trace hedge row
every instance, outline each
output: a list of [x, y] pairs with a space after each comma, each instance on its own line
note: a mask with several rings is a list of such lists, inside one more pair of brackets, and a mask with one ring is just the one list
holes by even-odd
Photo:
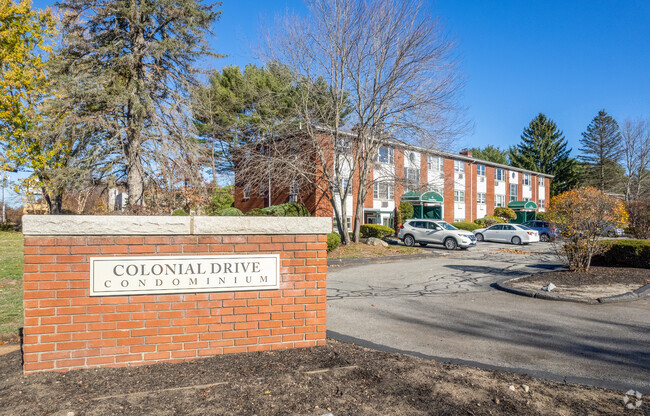
[[458, 222], [454, 222], [452, 225], [459, 229], [469, 231], [473, 231], [477, 229], [482, 228], [482, 226], [470, 221], [462, 221]]
[[389, 236], [394, 235], [395, 231], [392, 228], [381, 225], [375, 224], [365, 224], [360, 226], [360, 231], [361, 235], [365, 238], [375, 237], [376, 238], [382, 239]]
[[474, 223], [478, 224], [480, 226], [477, 228], [482, 228], [491, 226], [498, 223], [503, 223], [505, 222], [502, 218], [494, 216], [486, 216], [486, 217], [478, 219], [478, 218], [474, 220]]
[[605, 252], [593, 258], [591, 264], [597, 266], [616, 266], [623, 267], [650, 268], [650, 240], [606, 240], [598, 242], [605, 247]]

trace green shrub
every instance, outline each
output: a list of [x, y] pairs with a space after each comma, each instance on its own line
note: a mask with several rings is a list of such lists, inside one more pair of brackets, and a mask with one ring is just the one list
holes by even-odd
[[492, 216], [486, 216], [486, 217], [479, 219], [475, 219], [474, 222], [475, 223], [480, 226], [479, 228], [489, 227], [498, 223], [504, 223], [504, 220], [498, 217]]
[[311, 215], [304, 205], [294, 202], [290, 202], [282, 204], [270, 206], [263, 209], [264, 212], [269, 216], [285, 217], [288, 216], [292, 217], [303, 216], [307, 217]]
[[236, 208], [232, 207], [221, 209], [218, 213], [219, 216], [243, 216], [243, 215], [242, 211]]
[[330, 252], [335, 249], [339, 246], [341, 242], [341, 238], [339, 234], [334, 232], [327, 234], [327, 252]]
[[187, 212], [183, 209], [181, 208], [177, 208], [179, 209], [174, 210], [171, 215], [174, 216], [189, 216], [189, 213]]
[[623, 267], [650, 268], [650, 240], [606, 240], [598, 242], [606, 250], [593, 258], [591, 264], [599, 266], [614, 266]]
[[550, 221], [548, 213], [549, 212], [543, 211], [536, 213], [536, 219], [542, 221]]
[[462, 221], [460, 222], [454, 222], [452, 225], [459, 229], [469, 231], [473, 231], [482, 227], [473, 222], [467, 221]]
[[381, 239], [390, 236], [394, 234], [394, 230], [391, 228], [386, 226], [375, 224], [365, 224], [360, 226], [360, 232], [362, 236], [366, 238], [373, 237]]
[[254, 208], [243, 214], [246, 216], [267, 216], [267, 213], [261, 208]]
[[220, 215], [219, 212], [225, 209], [233, 206], [234, 202], [234, 198], [232, 194], [233, 186], [228, 186], [221, 188], [222, 187], [217, 187], [211, 196], [209, 204], [205, 208], [205, 212], [209, 215]]
[[412, 218], [414, 214], [414, 208], [412, 204], [408, 202], [401, 202], [399, 205], [399, 209], [400, 217], [401, 221], [405, 221]]
[[8, 231], [12, 231], [15, 229], [14, 225], [10, 222], [6, 221], [8, 222], [0, 222], [0, 231], [4, 232]]

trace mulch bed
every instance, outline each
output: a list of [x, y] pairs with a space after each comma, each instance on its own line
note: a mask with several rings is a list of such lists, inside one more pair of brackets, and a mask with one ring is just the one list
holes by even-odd
[[331, 412], [334, 416], [347, 415], [428, 415], [433, 414], [478, 415], [512, 414], [527, 415], [572, 414], [650, 414], [650, 404], [645, 397], [641, 407], [630, 412], [624, 409], [623, 394], [617, 391], [537, 380], [529, 376], [442, 363], [404, 355], [377, 351], [328, 339], [328, 345], [316, 348], [218, 356], [175, 364], [160, 364], [140, 367], [79, 370], [66, 373], [43, 373], [22, 377], [19, 351], [0, 356], [0, 414], [15, 415], [104, 415], [113, 414], [136, 415], [323, 415]]
[[650, 270], [646, 269], [632, 268], [600, 267], [590, 267], [587, 272], [573, 272], [564, 270], [539, 273], [517, 280], [520, 282], [547, 284], [551, 282], [565, 286], [605, 285], [612, 284], [633, 284], [641, 286], [650, 283]]

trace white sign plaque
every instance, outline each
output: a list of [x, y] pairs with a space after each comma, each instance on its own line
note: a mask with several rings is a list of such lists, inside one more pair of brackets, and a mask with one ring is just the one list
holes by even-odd
[[224, 255], [121, 257], [90, 257], [90, 296], [138, 295], [259, 290], [279, 289], [280, 279], [279, 267], [280, 261], [279, 254], [259, 254], [255, 255]]

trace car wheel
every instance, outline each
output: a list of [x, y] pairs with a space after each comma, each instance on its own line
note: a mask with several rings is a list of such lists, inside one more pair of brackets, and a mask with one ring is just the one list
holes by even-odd
[[409, 247], [413, 247], [415, 243], [415, 240], [413, 236], [411, 235], [406, 235], [403, 240], [405, 245]]
[[457, 247], [457, 243], [455, 239], [450, 237], [444, 241], [444, 245], [446, 249], [451, 250], [455, 250]]
[[540, 235], [540, 241], [542, 242], [546, 242], [550, 241], [550, 238], [548, 234], [544, 233]]
[[425, 247], [429, 244], [428, 243], [420, 242], [419, 245], [423, 247]]
[[520, 245], [521, 243], [521, 238], [516, 236], [514, 237], [513, 237], [511, 241], [513, 243], [511, 244]]
[[484, 241], [484, 237], [483, 234], [479, 233], [477, 233], [476, 236], [477, 241], [481, 242]]

